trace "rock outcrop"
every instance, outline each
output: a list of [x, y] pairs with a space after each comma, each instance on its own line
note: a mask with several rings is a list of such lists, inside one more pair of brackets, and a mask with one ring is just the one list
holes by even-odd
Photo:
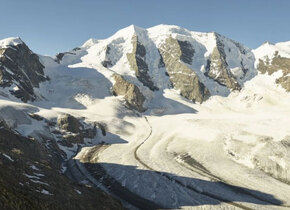
[[239, 84], [234, 76], [231, 72], [228, 66], [226, 59], [226, 55], [224, 49], [224, 45], [219, 37], [220, 36], [216, 34], [216, 46], [211, 54], [206, 67], [206, 70], [205, 74], [217, 82], [221, 85], [225, 86], [231, 90], [240, 90], [241, 88], [240, 84]]
[[133, 51], [132, 52], [127, 54], [127, 58], [129, 62], [130, 67], [135, 71], [135, 74], [138, 79], [143, 85], [147, 87], [151, 90], [154, 91], [159, 89], [154, 85], [151, 78], [148, 73], [149, 71], [148, 66], [146, 62], [146, 50], [144, 46], [138, 41], [138, 36], [136, 35], [135, 34], [132, 38]]
[[62, 129], [73, 133], [80, 133], [84, 128], [84, 127], [79, 121], [79, 120], [71, 115], [67, 114], [62, 114], [64, 115], [59, 115], [57, 121], [58, 126]]
[[124, 98], [126, 102], [128, 107], [136, 110], [140, 112], [146, 111], [145, 110], [145, 108], [143, 106], [143, 104], [145, 100], [145, 98], [139, 89], [136, 85], [131, 83], [124, 79], [124, 77], [120, 75], [116, 74], [114, 74], [113, 77], [115, 81], [114, 85], [112, 90], [114, 95], [120, 96], [124, 96]]
[[57, 120], [57, 124], [60, 129], [63, 136], [64, 141], [62, 143], [68, 146], [70, 146], [74, 143], [84, 143], [84, 138], [89, 138], [91, 139], [95, 137], [97, 133], [96, 124], [91, 127], [87, 126], [85, 127], [78, 119], [71, 115], [67, 114], [61, 114], [63, 115], [59, 115]]
[[111, 67], [113, 65], [111, 60], [109, 59], [108, 55], [110, 54], [111, 48], [110, 46], [107, 46], [105, 52], [105, 58], [103, 62], [102, 60], [102, 65], [107, 68]]
[[175, 39], [170, 36], [160, 48], [159, 50], [162, 57], [162, 62], [164, 63], [172, 84], [175, 88], [179, 90], [181, 95], [190, 100], [194, 102], [202, 102], [206, 100], [210, 95], [209, 90], [205, 86], [199, 79], [197, 75], [194, 70], [188, 67], [185, 63], [191, 64], [192, 60], [192, 56], [194, 55], [194, 50], [190, 43], [188, 42], [179, 41]]
[[281, 85], [287, 92], [290, 92], [290, 76], [283, 76], [281, 77], [277, 79], [276, 78], [276, 83]]
[[13, 95], [25, 102], [30, 100], [34, 101], [37, 97], [34, 92], [33, 88], [38, 88], [40, 83], [49, 79], [45, 76], [43, 71], [44, 67], [41, 63], [38, 56], [29, 49], [26, 44], [20, 40], [14, 45], [4, 46], [0, 47], [0, 86], [5, 88], [6, 87], [14, 87], [10, 91]]
[[195, 51], [192, 45], [187, 41], [183, 41], [177, 40], [181, 53], [180, 58], [181, 62], [182, 60], [184, 63], [191, 64], [192, 64], [193, 58]]
[[266, 60], [259, 59], [259, 62], [257, 68], [262, 74], [268, 73], [267, 74], [271, 75], [276, 72], [282, 70], [282, 76], [277, 79], [276, 78], [276, 83], [281, 85], [284, 89], [289, 92], [290, 90], [290, 75], [289, 77], [290, 71], [290, 58], [288, 58], [280, 56], [278, 51], [276, 51], [271, 61], [267, 55], [265, 59]]
[[75, 53], [69, 52], [64, 52], [62, 53], [58, 53], [56, 56], [55, 61], [59, 64], [60, 64], [62, 60], [65, 55], [75, 55]]

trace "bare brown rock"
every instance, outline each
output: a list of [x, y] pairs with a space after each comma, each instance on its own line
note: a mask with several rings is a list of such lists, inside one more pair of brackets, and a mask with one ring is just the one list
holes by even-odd
[[119, 95], [124, 96], [124, 100], [125, 99], [128, 106], [140, 112], [146, 111], [144, 110], [143, 104], [145, 100], [145, 98], [137, 86], [125, 80], [121, 75], [115, 74], [113, 76], [115, 80], [115, 83], [113, 87], [113, 94], [115, 95]]
[[[194, 52], [193, 48], [188, 46], [190, 43], [181, 42], [175, 39], [170, 36], [161, 47], [159, 50], [162, 57], [162, 60], [164, 63], [173, 86], [174, 87], [179, 90], [181, 95], [190, 100], [200, 102], [200, 103], [206, 100], [210, 95], [209, 91], [205, 86], [199, 79], [196, 73], [185, 64], [182, 62], [186, 62], [190, 63], [192, 59]], [[185, 48], [191, 53], [187, 54], [181, 50]]]

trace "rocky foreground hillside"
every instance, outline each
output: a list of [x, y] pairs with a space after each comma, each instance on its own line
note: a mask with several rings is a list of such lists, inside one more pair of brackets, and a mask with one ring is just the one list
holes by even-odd
[[[191, 206], [198, 205], [190, 199], [193, 192], [210, 198], [196, 202], [208, 205], [219, 205], [230, 209], [248, 202], [255, 208], [259, 205], [282, 205], [285, 193], [280, 195], [281, 201], [270, 196], [269, 189], [261, 187], [260, 194], [252, 190], [253, 183], [243, 185], [234, 178], [219, 172], [210, 163], [214, 158], [209, 155], [215, 153], [217, 162], [222, 159], [219, 146], [223, 145], [226, 157], [232, 160], [226, 164], [240, 164], [242, 169], [257, 171], [263, 173], [279, 182], [290, 183], [288, 159], [289, 135], [287, 128], [281, 127], [283, 131], [276, 143], [271, 141], [276, 138], [267, 136], [271, 131], [276, 132], [273, 127], [259, 136], [261, 127], [272, 124], [274, 119], [267, 122], [267, 116], [260, 117], [259, 112], [265, 108], [269, 112], [275, 105], [285, 111], [290, 89], [290, 42], [274, 44], [266, 43], [253, 51], [239, 43], [214, 32], [210, 33], [192, 32], [177, 26], [161, 25], [146, 29], [132, 25], [119, 31], [109, 38], [102, 40], [89, 40], [83, 45], [67, 52], [60, 53], [53, 57], [34, 54], [20, 38], [11, 38], [0, 40], [0, 209], [122, 209], [120, 198], [126, 206], [133, 198], [152, 207], [180, 208], [187, 205]], [[224, 195], [208, 196], [215, 191], [205, 192], [213, 186], [218, 190], [212, 180], [223, 182], [230, 181], [244, 188], [231, 191], [233, 185], [227, 185]], [[207, 176], [211, 181], [204, 182], [201, 187], [206, 186], [205, 191], [184, 185], [182, 179], [193, 184]], [[78, 152], [89, 165], [86, 172], [81, 168], [76, 172], [76, 165], [81, 164], [77, 157]], [[191, 157], [199, 145], [206, 155], [196, 155], [200, 162]], [[208, 146], [203, 141], [205, 135], [208, 142], [212, 138], [224, 141]], [[243, 120], [257, 113], [259, 120], [250, 119], [248, 128]], [[144, 146], [149, 137], [161, 143]], [[142, 145], [147, 149], [141, 153], [145, 157], [142, 161], [137, 152]], [[245, 190], [257, 195], [251, 198], [244, 199]], [[189, 138], [195, 142], [196, 148], [189, 141], [183, 144], [188, 135], [194, 135]], [[153, 187], [149, 188], [151, 176], [160, 181], [154, 183]], [[236, 194], [240, 189], [242, 193], [233, 199], [230, 195]], [[190, 164], [194, 165], [194, 172], [185, 172], [191, 168]], [[150, 159], [154, 167], [143, 162]], [[181, 141], [173, 147], [171, 142], [177, 140]], [[174, 171], [177, 163], [183, 169]], [[208, 156], [205, 166], [200, 164]], [[161, 191], [167, 186], [173, 187], [169, 190]], [[208, 149], [212, 147], [218, 148], [212, 152]], [[166, 163], [156, 163], [166, 158]], [[184, 197], [180, 196], [180, 192], [186, 192]], [[262, 148], [266, 151], [267, 156], [263, 155]], [[287, 120], [283, 118], [282, 122], [287, 125]], [[256, 125], [265, 120], [264, 125]], [[193, 176], [197, 169], [199, 175]], [[236, 165], [230, 169], [236, 171]], [[284, 188], [282, 192], [287, 192], [288, 188]], [[170, 178], [176, 173], [177, 178]], [[187, 175], [180, 175], [180, 171]], [[212, 171], [205, 167], [211, 167]], [[225, 198], [219, 196], [230, 196]]]
[[0, 131], [0, 209], [7, 209], [76, 209], [122, 209], [121, 203], [117, 201], [100, 191], [88, 186], [78, 184], [71, 181], [61, 173], [62, 152], [53, 140], [41, 143], [32, 138], [26, 138], [2, 124]]

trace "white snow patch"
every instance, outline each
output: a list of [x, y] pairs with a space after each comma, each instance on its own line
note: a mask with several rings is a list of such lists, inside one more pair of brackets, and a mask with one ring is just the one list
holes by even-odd
[[9, 47], [10, 46], [15, 46], [21, 44], [23, 44], [23, 41], [18, 37], [10, 37], [12, 38], [8, 38], [1, 40], [0, 41], [0, 47], [5, 48]]
[[82, 192], [76, 189], [75, 190], [80, 196], [82, 193]]
[[42, 194], [49, 195], [54, 195], [48, 191], [44, 189], [42, 189], [41, 192]]
[[8, 155], [4, 153], [0, 153], [1, 154], [5, 157], [12, 162], [14, 162], [14, 160]]

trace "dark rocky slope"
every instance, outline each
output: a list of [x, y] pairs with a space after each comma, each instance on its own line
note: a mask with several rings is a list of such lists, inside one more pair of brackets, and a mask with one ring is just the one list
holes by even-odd
[[[45, 144], [41, 144], [36, 140], [23, 137], [17, 133], [7, 128], [3, 122], [0, 131], [0, 209], [22, 210], [27, 209], [33, 209], [37, 210], [44, 209], [122, 209], [120, 202], [94, 188], [73, 183], [61, 173], [61, 152], [56, 145], [54, 140], [46, 140], [46, 144], [50, 145], [50, 149], [45, 146]], [[51, 149], [55, 151], [54, 153], [50, 152]]]
[[26, 44], [21, 41], [18, 44], [5, 47], [0, 47], [0, 87], [14, 87], [10, 91], [10, 93], [25, 102], [30, 100], [34, 100], [38, 97], [34, 92], [33, 88], [38, 88], [40, 83], [49, 79], [45, 76], [43, 71], [44, 67], [41, 63], [38, 56], [31, 51]]

